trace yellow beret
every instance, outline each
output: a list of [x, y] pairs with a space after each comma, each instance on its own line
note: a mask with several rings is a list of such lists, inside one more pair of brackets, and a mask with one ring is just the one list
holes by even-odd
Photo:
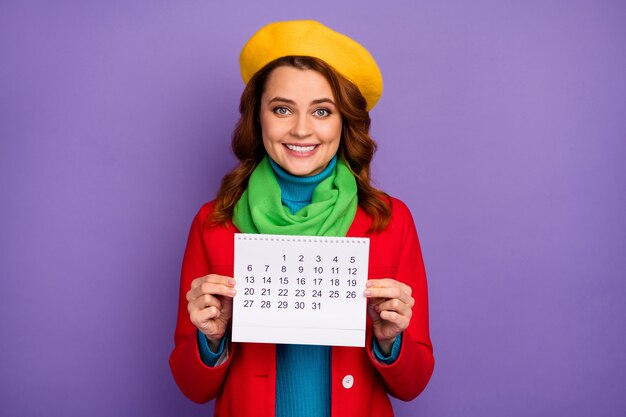
[[308, 20], [298, 20], [272, 23], [262, 28], [252, 36], [244, 46], [240, 55], [240, 67], [242, 78], [246, 84], [256, 72], [272, 61], [279, 58], [292, 55], [316, 57], [324, 61], [357, 86], [366, 100], [368, 112], [374, 107], [382, 93], [383, 86], [381, 73], [375, 61], [368, 51], [358, 43], [350, 38], [327, 27], [316, 21]]

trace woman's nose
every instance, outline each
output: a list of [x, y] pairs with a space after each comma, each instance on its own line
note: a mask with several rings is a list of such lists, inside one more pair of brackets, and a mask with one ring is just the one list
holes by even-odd
[[294, 123], [290, 132], [291, 135], [297, 138], [303, 138], [307, 137], [311, 135], [311, 127], [308, 118], [306, 114], [302, 114], [295, 118], [294, 119]]

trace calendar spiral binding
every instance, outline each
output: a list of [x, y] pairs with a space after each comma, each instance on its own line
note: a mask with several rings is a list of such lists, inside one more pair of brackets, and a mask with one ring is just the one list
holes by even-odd
[[335, 237], [313, 236], [283, 235], [257, 234], [236, 233], [234, 237], [238, 240], [269, 241], [304, 243], [311, 242], [315, 243], [320, 242], [344, 244], [365, 244], [369, 243], [369, 238], [347, 237]]

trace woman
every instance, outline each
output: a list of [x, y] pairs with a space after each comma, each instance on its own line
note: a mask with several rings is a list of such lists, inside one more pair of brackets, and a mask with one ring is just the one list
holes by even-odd
[[[273, 23], [261, 29], [246, 44], [239, 60], [246, 85], [240, 104], [241, 117], [233, 136], [233, 150], [241, 163], [224, 178], [216, 200], [203, 206], [193, 221], [183, 263], [177, 329], [170, 365], [178, 386], [192, 401], [205, 402], [217, 397], [215, 414], [225, 416], [393, 416], [388, 394], [406, 401], [415, 398], [425, 387], [435, 366], [429, 334], [426, 279], [418, 240], [410, 212], [403, 203], [370, 186], [369, 168], [376, 146], [369, 134], [369, 112], [382, 93], [382, 78], [374, 60], [362, 45], [312, 20]], [[366, 348], [240, 343], [231, 343], [229, 333], [234, 290], [233, 267], [233, 241], [235, 232], [254, 233], [370, 237], [368, 281], [364, 293], [368, 300]]]

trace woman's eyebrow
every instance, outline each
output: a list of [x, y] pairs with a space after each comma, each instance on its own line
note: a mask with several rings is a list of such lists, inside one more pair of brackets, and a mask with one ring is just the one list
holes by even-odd
[[295, 100], [294, 102], [293, 100], [281, 97], [274, 97], [267, 103], [270, 104], [274, 102], [283, 102], [291, 104], [295, 104]]
[[[274, 102], [282, 102], [290, 104], [297, 104], [293, 100], [282, 97], [274, 97], [267, 103], [270, 104]], [[335, 105], [334, 101], [332, 99], [328, 98], [321, 98], [312, 101], [310, 105], [314, 105], [324, 103], [329, 103]]]
[[331, 103], [329, 104], [335, 105], [334, 101], [329, 98], [322, 98], [314, 100], [311, 103], [312, 105], [324, 103]]

